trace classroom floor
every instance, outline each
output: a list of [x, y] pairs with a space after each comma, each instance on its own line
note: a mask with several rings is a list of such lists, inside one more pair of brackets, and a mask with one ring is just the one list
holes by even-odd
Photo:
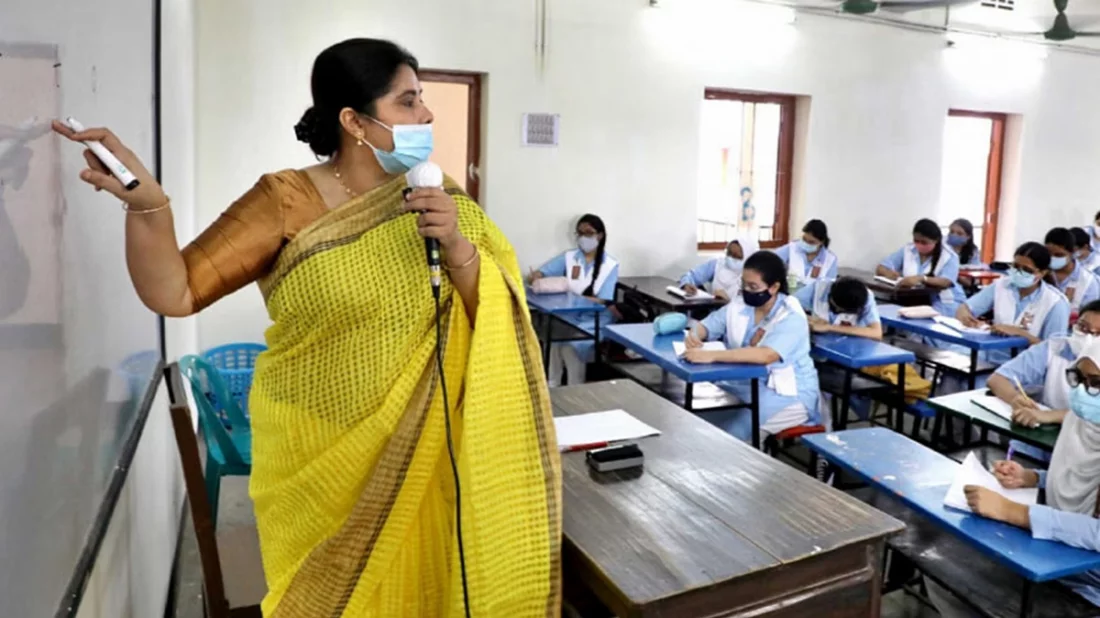
[[[231, 477], [223, 480], [217, 535], [228, 596], [232, 607], [259, 603], [266, 589], [262, 574], [258, 543], [251, 501], [248, 496], [246, 478]], [[179, 585], [175, 618], [203, 618], [201, 594], [202, 589], [200, 565], [194, 534], [188, 520], [181, 548]], [[938, 615], [901, 591], [884, 597], [882, 618], [934, 618]]]

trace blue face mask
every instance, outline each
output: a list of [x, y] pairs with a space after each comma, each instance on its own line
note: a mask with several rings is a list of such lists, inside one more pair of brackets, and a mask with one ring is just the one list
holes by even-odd
[[1090, 423], [1096, 424], [1100, 424], [1100, 395], [1092, 395], [1087, 392], [1084, 384], [1080, 384], [1071, 390], [1070, 399], [1070, 407], [1073, 413], [1082, 419]]
[[1068, 257], [1064, 256], [1057, 257], [1051, 256], [1050, 266], [1052, 270], [1060, 270], [1066, 266], [1068, 261]]
[[1011, 268], [1008, 272], [1008, 279], [1011, 286], [1019, 289], [1028, 288], [1035, 284], [1036, 275], [1025, 272], [1015, 268]]
[[408, 125], [395, 125], [391, 128], [378, 120], [370, 118], [377, 124], [393, 132], [394, 151], [390, 152], [381, 150], [368, 143], [382, 169], [388, 174], [399, 174], [407, 172], [418, 164], [428, 160], [433, 150], [434, 143], [433, 138], [432, 125], [428, 124]]
[[727, 269], [738, 272], [742, 270], [743, 265], [743, 261], [739, 259], [728, 256], [725, 259], [725, 265]]
[[963, 235], [953, 234], [949, 234], [947, 238], [947, 244], [952, 247], [960, 247], [964, 246], [967, 242], [967, 237]]
[[820, 249], [819, 245], [812, 244], [800, 238], [797, 242], [797, 247], [803, 252], [808, 254], [816, 252]]

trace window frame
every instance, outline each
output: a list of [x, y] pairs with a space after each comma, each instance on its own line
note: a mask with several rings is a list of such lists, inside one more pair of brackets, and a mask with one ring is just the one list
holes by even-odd
[[[761, 242], [761, 248], [776, 248], [789, 243], [790, 200], [791, 202], [795, 131], [795, 122], [797, 97], [793, 95], [707, 87], [704, 91], [704, 100], [725, 100], [746, 103], [768, 103], [780, 105], [779, 143], [777, 161], [775, 213], [772, 229], [772, 240]], [[697, 250], [723, 250], [727, 243], [721, 242], [701, 242], [697, 242]]]
[[1001, 198], [1004, 156], [1005, 128], [1008, 114], [996, 112], [984, 112], [952, 108], [948, 110], [948, 117], [966, 117], [987, 119], [991, 121], [990, 147], [987, 165], [985, 201], [982, 226], [982, 239], [981, 254], [982, 262], [988, 264], [995, 260], [996, 243], [999, 219], [999, 210]]

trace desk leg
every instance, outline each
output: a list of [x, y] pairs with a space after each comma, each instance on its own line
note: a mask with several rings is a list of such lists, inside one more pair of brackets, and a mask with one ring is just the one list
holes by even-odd
[[594, 335], [595, 341], [595, 364], [598, 368], [601, 364], [600, 327], [600, 313], [596, 312], [595, 317]]
[[685, 406], [684, 406], [687, 411], [693, 411], [693, 396], [694, 384], [690, 382], [685, 384]]
[[976, 387], [976, 370], [978, 362], [978, 350], [972, 349], [970, 352], [970, 374], [968, 377], [969, 390], [974, 390]]
[[933, 427], [930, 439], [930, 444], [933, 450], [936, 450], [943, 424], [943, 420], [945, 415], [942, 411], [936, 409], [936, 412], [933, 423]]
[[846, 430], [850, 408], [850, 401], [854, 374], [854, 370], [846, 370], [842, 387], [842, 399], [840, 407], [840, 413], [837, 425], [838, 430]]
[[553, 317], [549, 314], [543, 314], [544, 324], [543, 353], [544, 370], [547, 377], [549, 379], [550, 365], [550, 360]]
[[751, 380], [751, 397], [750, 408], [752, 416], [752, 446], [756, 449], [760, 449], [760, 413], [759, 390], [759, 381], [756, 377]]
[[1034, 584], [1029, 580], [1025, 580], [1024, 585], [1021, 602], [1021, 618], [1026, 618], [1030, 616], [1033, 600]]
[[[905, 392], [905, 375], [906, 363], [898, 363], [898, 398], [895, 420], [895, 431], [900, 434], [904, 434], [904, 417], [906, 409]], [[914, 416], [914, 436], [920, 424]]]

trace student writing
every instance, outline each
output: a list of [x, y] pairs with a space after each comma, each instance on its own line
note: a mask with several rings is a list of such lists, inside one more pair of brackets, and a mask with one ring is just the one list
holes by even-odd
[[860, 337], [876, 340], [882, 340], [883, 332], [875, 300], [861, 281], [848, 277], [841, 277], [835, 281], [819, 280], [798, 290], [794, 295], [806, 311], [810, 312], [809, 323], [813, 333], [835, 333]]
[[821, 279], [831, 280], [837, 277], [838, 262], [836, 255], [828, 249], [830, 240], [825, 222], [816, 219], [808, 221], [802, 229], [802, 237], [774, 251], [784, 262], [789, 272], [796, 277], [801, 285], [806, 285]]
[[966, 299], [957, 284], [959, 269], [959, 258], [950, 248], [944, 247], [942, 232], [937, 224], [929, 219], [920, 219], [914, 226], [912, 232], [912, 242], [904, 246], [883, 260], [876, 269], [877, 275], [899, 280], [898, 287], [926, 287], [933, 291], [932, 306], [943, 315], [953, 315], [959, 303]]
[[741, 285], [741, 274], [745, 260], [759, 250], [759, 243], [751, 234], [743, 234], [728, 243], [722, 256], [705, 262], [689, 271], [680, 278], [679, 284], [688, 296], [693, 296], [701, 289], [709, 286], [711, 293], [722, 300], [728, 300], [737, 294]]

